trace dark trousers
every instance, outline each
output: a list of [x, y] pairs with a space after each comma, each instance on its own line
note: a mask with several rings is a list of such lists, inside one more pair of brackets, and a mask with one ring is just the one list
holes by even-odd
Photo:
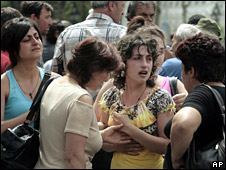
[[101, 149], [100, 151], [96, 153], [92, 161], [93, 169], [110, 169], [111, 161], [113, 154], [113, 152], [107, 152]]

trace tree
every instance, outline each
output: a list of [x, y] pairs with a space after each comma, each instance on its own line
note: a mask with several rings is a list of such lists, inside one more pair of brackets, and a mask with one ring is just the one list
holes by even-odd
[[182, 1], [183, 17], [183, 23], [184, 23], [188, 22], [186, 21], [187, 17], [187, 9], [191, 2], [189, 1]]
[[156, 10], [155, 23], [157, 25], [159, 25], [159, 21], [161, 12], [161, 1], [157, 1], [156, 8], [157, 6]]
[[[45, 1], [48, 3], [52, 5], [54, 9], [52, 16], [53, 19], [62, 20], [67, 20], [71, 22], [71, 23], [75, 23], [83, 21], [87, 17], [89, 9], [91, 8], [90, 1]], [[20, 3], [23, 1], [1, 1], [1, 8], [4, 7], [11, 7], [16, 9], [20, 11]]]

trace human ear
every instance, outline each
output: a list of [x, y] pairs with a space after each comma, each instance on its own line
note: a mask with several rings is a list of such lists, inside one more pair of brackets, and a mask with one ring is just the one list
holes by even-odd
[[109, 10], [111, 11], [115, 10], [114, 9], [115, 2], [113, 1], [109, 1], [108, 6]]

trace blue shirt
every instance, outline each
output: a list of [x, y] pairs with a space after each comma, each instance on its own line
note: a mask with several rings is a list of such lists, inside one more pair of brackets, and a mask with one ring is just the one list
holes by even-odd
[[[29, 111], [30, 108], [32, 103], [32, 100], [28, 99], [24, 94], [20, 88], [16, 80], [12, 71], [12, 69], [11, 69], [6, 72], [6, 73], [8, 77], [10, 85], [10, 89], [8, 98], [5, 104], [4, 120], [8, 120], [16, 117], [28, 111]], [[44, 69], [40, 68], [39, 69], [41, 80], [42, 80], [44, 76]], [[33, 121], [30, 125], [33, 127], [33, 123], [34, 125]]]

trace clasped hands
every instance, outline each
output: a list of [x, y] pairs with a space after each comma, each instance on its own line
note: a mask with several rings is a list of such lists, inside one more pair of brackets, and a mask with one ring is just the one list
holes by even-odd
[[110, 137], [114, 140], [110, 142], [105, 140], [104, 139], [104, 143], [111, 143], [114, 144], [110, 146], [111, 148], [112, 149], [107, 149], [105, 144], [105, 149], [107, 150], [111, 150], [124, 153], [129, 155], [133, 155], [134, 156], [139, 155], [139, 151], [145, 150], [143, 149], [145, 148], [130, 137], [130, 136], [126, 134], [126, 131], [128, 131], [130, 126], [134, 126], [131, 122], [127, 115], [122, 115], [115, 112], [116, 113], [112, 113], [111, 117], [112, 115], [114, 125], [109, 127], [104, 130], [106, 130], [113, 127], [114, 129], [114, 134]]
[[176, 105], [175, 108], [176, 106], [176, 111], [179, 111], [181, 108], [183, 104], [185, 99], [186, 99], [187, 95], [186, 93], [180, 93], [175, 95], [174, 94], [173, 99]]

